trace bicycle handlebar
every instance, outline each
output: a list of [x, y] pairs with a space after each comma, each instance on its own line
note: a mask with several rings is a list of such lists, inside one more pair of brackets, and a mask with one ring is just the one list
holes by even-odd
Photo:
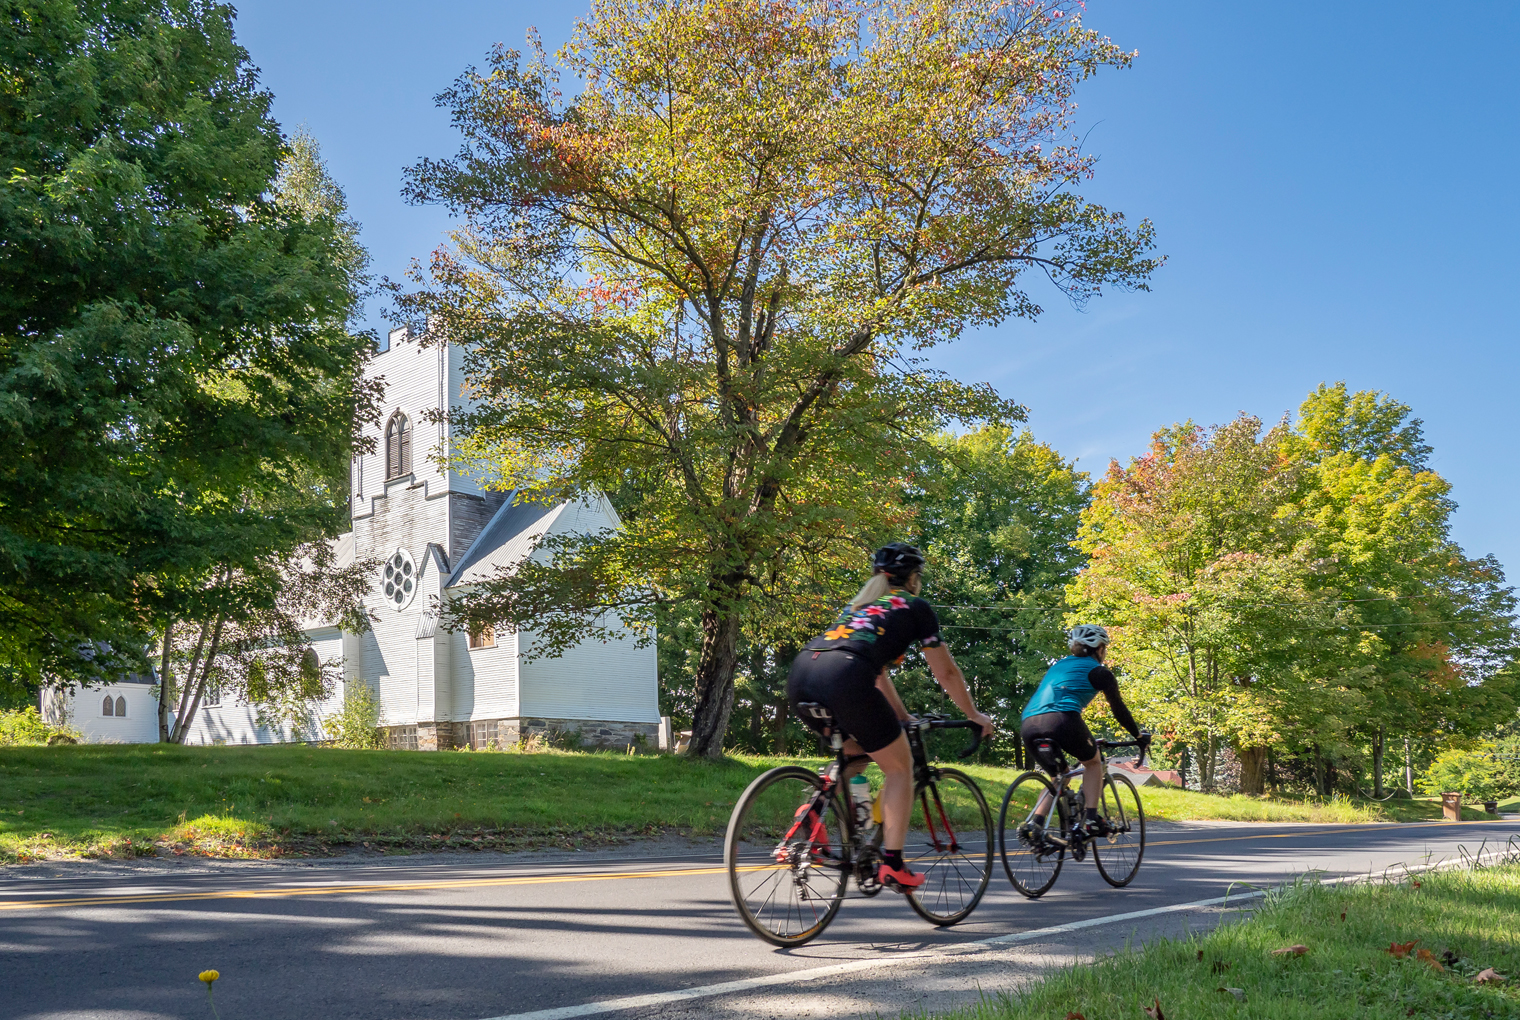
[[1136, 739], [1125, 741], [1113, 741], [1101, 739], [1095, 741], [1098, 747], [1104, 749], [1109, 749], [1125, 747], [1139, 747], [1140, 753], [1135, 762], [1136, 767], [1142, 766], [1152, 742], [1152, 735], [1147, 733]]
[[971, 743], [962, 751], [957, 754], [960, 759], [968, 758], [978, 750], [983, 738], [981, 725], [970, 719], [947, 719], [941, 716], [922, 716], [917, 721], [917, 726], [923, 729], [973, 729], [973, 738]]

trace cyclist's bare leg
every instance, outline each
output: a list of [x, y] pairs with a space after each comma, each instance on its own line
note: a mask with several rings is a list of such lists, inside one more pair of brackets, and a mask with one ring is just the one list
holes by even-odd
[[1102, 784], [1104, 773], [1104, 765], [1100, 753], [1089, 760], [1083, 762], [1082, 790], [1085, 806], [1090, 809], [1098, 808], [1101, 798]]
[[[900, 734], [892, 743], [870, 755], [883, 772], [884, 780], [880, 796], [882, 819], [883, 849], [900, 850], [903, 846], [908, 827], [912, 803], [912, 757], [906, 734]], [[846, 743], [847, 751], [854, 742], [850, 741]], [[861, 753], [856, 744], [854, 753]]]

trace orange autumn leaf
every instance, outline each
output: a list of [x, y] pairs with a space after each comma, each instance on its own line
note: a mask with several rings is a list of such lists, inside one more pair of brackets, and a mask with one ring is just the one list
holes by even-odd
[[1153, 1020], [1166, 1020], [1158, 998], [1156, 998], [1154, 1007], [1142, 1007], [1145, 1014]]
[[1397, 959], [1405, 958], [1412, 950], [1418, 940], [1414, 940], [1403, 944], [1397, 943], [1391, 943], [1387, 951]]
[[1066, 1015], [1065, 1020], [1086, 1020], [1085, 1016], [1081, 1012], [1073, 1011]]
[[1495, 972], [1493, 968], [1489, 967], [1484, 969], [1475, 976], [1475, 981], [1480, 984], [1493, 983], [1502, 983], [1507, 979]]
[[1309, 947], [1299, 944], [1273, 950], [1271, 955], [1278, 956], [1300, 956], [1304, 955], [1309, 951]]
[[1436, 959], [1432, 953], [1427, 949], [1419, 949], [1417, 955], [1417, 959], [1428, 964], [1434, 969], [1440, 972], [1444, 972], [1445, 968], [1440, 961]]

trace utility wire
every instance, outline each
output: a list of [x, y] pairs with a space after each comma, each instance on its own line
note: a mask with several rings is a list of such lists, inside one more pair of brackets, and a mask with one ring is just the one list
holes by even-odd
[[[1430, 594], [1420, 595], [1394, 596], [1353, 599], [1335, 599], [1298, 601], [1271, 603], [1247, 603], [1225, 602], [1212, 603], [1203, 608], [1243, 608], [1288, 607], [1306, 605], [1332, 605], [1429, 599], [1437, 596]], [[1070, 612], [1069, 607], [1028, 607], [1005, 604], [983, 605], [958, 605], [933, 603], [936, 609], [977, 610], [997, 610], [1019, 612]]]

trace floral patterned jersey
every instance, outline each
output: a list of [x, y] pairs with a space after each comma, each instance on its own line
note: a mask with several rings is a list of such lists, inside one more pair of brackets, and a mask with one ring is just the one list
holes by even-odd
[[893, 589], [875, 602], [857, 609], [847, 606], [841, 611], [834, 627], [805, 645], [810, 650], [846, 649], [856, 652], [874, 664], [876, 668], [900, 662], [911, 644], [918, 641], [925, 649], [942, 645], [937, 616], [927, 601], [902, 589]]

